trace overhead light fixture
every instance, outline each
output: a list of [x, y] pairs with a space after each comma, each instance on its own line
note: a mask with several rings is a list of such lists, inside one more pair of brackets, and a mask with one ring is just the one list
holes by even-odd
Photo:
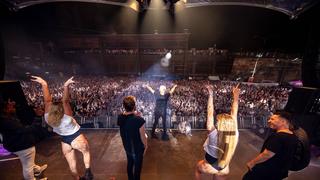
[[139, 4], [139, 11], [142, 12], [146, 11], [148, 8], [151, 0], [136, 0]]

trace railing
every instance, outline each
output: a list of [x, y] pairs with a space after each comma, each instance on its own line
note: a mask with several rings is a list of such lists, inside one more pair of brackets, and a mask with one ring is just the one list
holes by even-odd
[[[118, 128], [117, 123], [117, 115], [109, 115], [105, 116], [101, 116], [89, 118], [81, 117], [74, 117], [83, 128]], [[206, 117], [202, 116], [176, 116], [171, 117], [167, 116], [167, 127], [171, 129], [177, 129], [180, 122], [185, 122], [185, 121], [189, 123], [192, 129], [205, 129], [206, 125]], [[247, 116], [238, 116], [238, 129], [253, 129], [266, 128], [267, 124], [268, 116], [258, 115], [251, 115]], [[142, 117], [146, 120], [146, 128], [151, 129], [154, 121], [154, 115], [146, 115]], [[162, 119], [159, 119], [158, 127], [162, 129]]]

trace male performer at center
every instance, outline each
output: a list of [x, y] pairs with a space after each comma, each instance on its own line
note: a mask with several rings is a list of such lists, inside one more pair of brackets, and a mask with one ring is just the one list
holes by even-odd
[[166, 114], [167, 107], [167, 103], [170, 96], [174, 92], [177, 85], [174, 85], [169, 92], [170, 93], [166, 92], [166, 86], [162, 85], [160, 86], [159, 91], [156, 91], [149, 86], [147, 85], [143, 85], [153, 94], [154, 94], [156, 100], [156, 104], [154, 112], [154, 116], [155, 118], [154, 123], [152, 128], [151, 137], [153, 138], [157, 138], [156, 134], [155, 136], [155, 131], [157, 124], [158, 126], [159, 118], [162, 117], [163, 130], [162, 139], [163, 140], [169, 140], [169, 137], [167, 133], [166, 118], [167, 112]]

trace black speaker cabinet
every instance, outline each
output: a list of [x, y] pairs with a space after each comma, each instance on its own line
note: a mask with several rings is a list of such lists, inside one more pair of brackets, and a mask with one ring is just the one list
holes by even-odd
[[320, 90], [315, 88], [311, 88], [304, 87], [300, 88], [294, 88], [292, 92], [290, 94], [288, 102], [285, 108], [286, 111], [292, 112], [296, 114], [305, 114], [320, 113], [319, 104], [320, 106]]
[[6, 100], [10, 98], [12, 100], [16, 102], [16, 112], [18, 117], [21, 121], [21, 123], [26, 124], [31, 124], [32, 121], [34, 116], [34, 113], [32, 108], [28, 106], [26, 99], [19, 81], [0, 81], [0, 95], [2, 100]]

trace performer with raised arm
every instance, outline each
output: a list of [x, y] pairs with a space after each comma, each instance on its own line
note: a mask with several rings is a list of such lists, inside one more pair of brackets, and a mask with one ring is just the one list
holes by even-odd
[[240, 89], [238, 88], [239, 84], [233, 88], [233, 100], [231, 110], [231, 114], [222, 113], [216, 116], [217, 121], [215, 126], [214, 121], [213, 88], [210, 84], [207, 87], [209, 94], [207, 109], [207, 124], [208, 136], [204, 144], [205, 155], [205, 159], [198, 162], [195, 172], [195, 179], [199, 180], [201, 173], [205, 173], [214, 175], [214, 179], [225, 179], [227, 174], [229, 173], [229, 164], [232, 158], [236, 148], [238, 141], [239, 135], [237, 121], [238, 104]]
[[166, 119], [167, 111], [167, 103], [170, 96], [171, 95], [172, 95], [175, 90], [177, 86], [178, 85], [174, 85], [169, 92], [170, 93], [166, 92], [166, 86], [162, 85], [160, 86], [159, 91], [156, 91], [148, 85], [143, 85], [153, 94], [154, 94], [156, 100], [156, 104], [154, 112], [154, 116], [155, 118], [152, 129], [151, 136], [153, 138], [157, 138], [155, 131], [156, 127], [158, 124], [160, 116], [162, 119], [163, 129], [162, 140], [169, 140], [169, 137], [167, 133]]
[[[84, 179], [89, 180], [93, 179], [93, 175], [90, 168], [90, 155], [88, 142], [84, 135], [80, 133], [80, 126], [72, 116], [73, 113], [70, 104], [69, 85], [74, 83], [73, 76], [64, 83], [64, 87], [62, 102], [52, 102], [52, 98], [50, 94], [47, 82], [40, 77], [33, 76], [31, 80], [40, 83], [42, 87], [44, 99], [45, 109], [45, 121], [52, 127], [54, 132], [61, 136], [62, 142], [61, 140], [62, 151], [68, 163], [74, 179]], [[76, 165], [77, 165], [75, 154], [75, 149], [79, 151], [83, 154], [83, 159], [85, 167], [86, 168], [84, 177], [79, 177]]]

